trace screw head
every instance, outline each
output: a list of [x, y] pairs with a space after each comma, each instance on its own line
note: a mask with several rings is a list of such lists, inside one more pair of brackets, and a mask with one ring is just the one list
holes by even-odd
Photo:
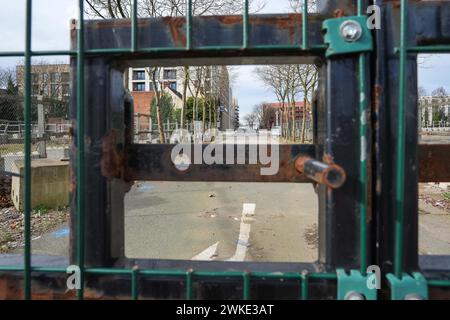
[[414, 293], [410, 294], [407, 294], [404, 299], [407, 300], [411, 300], [409, 301], [416, 300], [424, 300], [422, 296], [418, 294]]
[[366, 300], [364, 295], [356, 291], [350, 291], [345, 295], [344, 300]]
[[347, 20], [342, 23], [340, 27], [340, 34], [343, 39], [348, 42], [354, 42], [360, 39], [363, 31], [361, 26], [357, 21], [351, 20]]

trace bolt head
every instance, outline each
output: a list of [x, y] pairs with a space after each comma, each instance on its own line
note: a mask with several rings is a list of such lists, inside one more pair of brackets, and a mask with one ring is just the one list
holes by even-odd
[[409, 294], [405, 296], [405, 300], [424, 300], [422, 296], [418, 294], [414, 293], [413, 294]]
[[364, 295], [356, 291], [350, 291], [345, 295], [344, 300], [366, 300]]
[[361, 26], [357, 21], [351, 20], [347, 20], [342, 23], [340, 27], [340, 34], [343, 39], [348, 42], [354, 42], [360, 39], [363, 31]]

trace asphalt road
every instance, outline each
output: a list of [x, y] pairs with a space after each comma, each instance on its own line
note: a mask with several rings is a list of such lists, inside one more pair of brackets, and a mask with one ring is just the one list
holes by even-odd
[[[126, 256], [132, 258], [194, 259], [205, 260], [266, 261], [313, 261], [317, 259], [316, 227], [317, 223], [317, 201], [312, 185], [306, 184], [220, 183], [146, 182], [135, 184], [126, 197], [125, 235], [126, 241]], [[244, 203], [249, 210], [243, 214]]]
[[[138, 182], [126, 196], [126, 213], [125, 221], [126, 253], [127, 257], [178, 259], [227, 260], [231, 259], [249, 261], [314, 261], [317, 257], [317, 201], [312, 186], [307, 184], [212, 183], [160, 182]], [[450, 255], [450, 213], [419, 201], [420, 212], [419, 219], [419, 248], [421, 254]], [[67, 255], [68, 249], [68, 228], [66, 224], [40, 237], [33, 239], [32, 248], [34, 254]], [[244, 203], [255, 204], [254, 214], [242, 215]]]

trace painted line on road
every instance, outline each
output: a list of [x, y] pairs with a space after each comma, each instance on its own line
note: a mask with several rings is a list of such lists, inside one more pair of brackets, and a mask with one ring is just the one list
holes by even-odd
[[252, 218], [255, 214], [255, 210], [256, 204], [254, 203], [244, 203], [243, 206], [240, 228], [239, 237], [236, 245], [236, 249], [234, 255], [230, 258], [226, 261], [244, 261], [249, 243], [249, 239], [250, 235]]
[[212, 245], [200, 253], [191, 258], [191, 260], [202, 261], [210, 261], [215, 259], [217, 255], [216, 254], [217, 248], [219, 244], [219, 242], [216, 242], [216, 243]]

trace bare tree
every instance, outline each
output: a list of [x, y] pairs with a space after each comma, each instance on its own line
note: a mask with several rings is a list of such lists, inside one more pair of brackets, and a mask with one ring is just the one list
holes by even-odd
[[7, 68], [0, 68], [0, 87], [1, 89], [5, 89], [9, 86], [7, 85], [11, 84], [11, 83], [15, 85], [16, 83], [16, 74], [15, 69], [10, 67], [5, 67]]
[[283, 115], [287, 115], [286, 114], [285, 106], [288, 92], [288, 86], [285, 80], [286, 80], [284, 76], [283, 71], [284, 66], [278, 65], [270, 65], [256, 68], [256, 74], [264, 84], [268, 87], [272, 89], [276, 96], [278, 101], [282, 107], [280, 119], [280, 125], [283, 129]]
[[[103, 19], [130, 18], [132, 9], [131, 0], [87, 0], [86, 13], [92, 17], [99, 17]], [[143, 0], [138, 2], [138, 17], [145, 17], [176, 16], [181, 16], [186, 14], [186, 0]], [[243, 1], [227, 0], [192, 0], [192, 11], [193, 15], [217, 14], [218, 15], [233, 14], [237, 14], [243, 11]], [[264, 7], [267, 1], [258, 0], [251, 0], [249, 9], [251, 13], [261, 11]]]
[[183, 99], [182, 103], [182, 107], [180, 117], [180, 121], [181, 129], [184, 129], [185, 117], [185, 113], [186, 109], [187, 99], [186, 94], [187, 96], [187, 90], [189, 83], [189, 69], [186, 65], [183, 69], [184, 73], [183, 84], [183, 88], [182, 99]]
[[307, 112], [311, 112], [311, 102], [313, 98], [318, 81], [318, 70], [316, 65], [310, 65], [296, 65], [298, 76], [303, 94], [303, 104], [302, 121], [300, 143], [304, 143], [305, 139], [306, 127], [306, 120]]
[[272, 126], [271, 120], [275, 118], [275, 111], [273, 107], [269, 104], [264, 102], [254, 106], [253, 111], [253, 113], [259, 124], [259, 128], [264, 129], [271, 129], [271, 124]]
[[[289, 4], [292, 10], [297, 13], [303, 12], [304, 2], [304, 0], [289, 0]], [[316, 12], [317, 10], [317, 0], [309, 0], [308, 3], [308, 13]]]
[[423, 97], [427, 95], [427, 91], [423, 86], [419, 86], [418, 91], [418, 95], [419, 97]]
[[160, 72], [160, 68], [156, 67], [152, 67], [150, 76], [152, 83], [154, 94], [155, 92], [154, 97], [156, 104], [156, 113], [159, 133], [160, 139], [160, 143], [165, 143], [165, 135], [162, 121], [163, 121], [162, 117], [161, 104], [161, 99], [163, 91], [163, 85], [161, 81], [160, 80], [161, 78], [159, 72]]
[[249, 128], [253, 129], [255, 124], [257, 121], [257, 117], [255, 113], [254, 112], [247, 114], [244, 118], [244, 122], [245, 120]]
[[435, 97], [444, 97], [448, 95], [446, 90], [443, 86], [439, 87], [432, 91], [432, 96]]

